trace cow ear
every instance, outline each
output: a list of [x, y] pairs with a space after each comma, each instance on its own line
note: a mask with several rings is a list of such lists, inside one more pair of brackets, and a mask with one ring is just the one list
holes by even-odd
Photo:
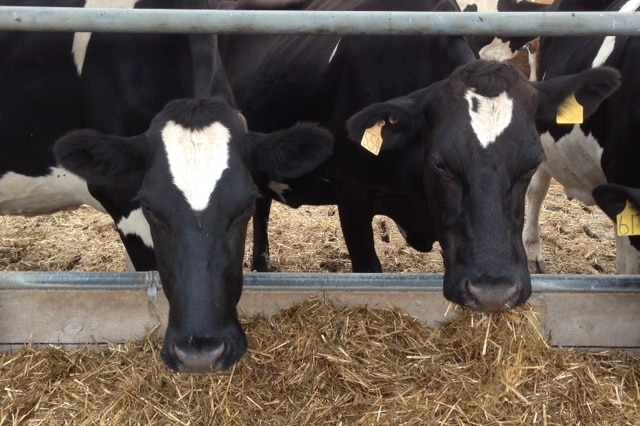
[[593, 197], [598, 205], [611, 219], [615, 221], [617, 215], [623, 211], [628, 201], [635, 209], [640, 210], [640, 188], [631, 188], [616, 184], [604, 184], [596, 187], [592, 192]]
[[406, 145], [407, 141], [411, 141], [416, 134], [424, 127], [424, 115], [421, 107], [411, 96], [404, 96], [387, 101], [370, 105], [349, 118], [346, 125], [349, 138], [353, 141], [359, 143], [362, 147], [376, 154], [385, 151], [399, 149]]
[[83, 129], [72, 131], [61, 138], [53, 145], [53, 152], [56, 160], [61, 166], [85, 179], [89, 184], [101, 186], [110, 186], [117, 183], [125, 182], [133, 178], [139, 179], [139, 175], [143, 170], [143, 157], [141, 153], [146, 141], [145, 134], [128, 138], [104, 135], [93, 130]]
[[272, 180], [282, 180], [300, 177], [310, 172], [327, 160], [332, 153], [333, 147], [333, 137], [329, 131], [319, 126], [309, 123], [299, 123], [286, 130], [282, 130], [267, 134], [249, 132], [249, 145], [251, 152], [251, 164], [252, 174], [261, 173], [266, 174]]
[[586, 117], [594, 113], [601, 103], [620, 86], [620, 75], [618, 71], [609, 67], [598, 67], [576, 74], [555, 78], [542, 82], [533, 83], [539, 94], [537, 120], [547, 123], [554, 123], [558, 115], [567, 106], [567, 99], [574, 95], [576, 100], [583, 110], [582, 116]]

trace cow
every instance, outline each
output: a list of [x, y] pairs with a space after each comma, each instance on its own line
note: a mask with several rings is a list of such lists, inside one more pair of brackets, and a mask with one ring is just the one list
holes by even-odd
[[480, 60], [458, 67], [449, 78], [405, 96], [369, 106], [349, 119], [347, 126], [352, 141], [369, 141], [364, 137], [368, 131], [375, 131], [381, 147], [377, 167], [401, 173], [413, 174], [407, 181], [421, 183], [421, 192], [428, 205], [428, 215], [413, 218], [429, 225], [441, 246], [445, 269], [443, 282], [444, 294], [447, 299], [467, 308], [483, 311], [498, 311], [512, 307], [528, 299], [531, 291], [529, 275], [521, 235], [523, 225], [525, 193], [531, 178], [544, 156], [535, 122], [549, 122], [566, 106], [566, 100], [573, 94], [583, 106], [587, 116], [620, 85], [618, 72], [610, 68], [597, 68], [539, 83], [531, 83], [513, 66], [499, 62]]
[[92, 185], [115, 191], [126, 188], [128, 193], [133, 193], [149, 225], [158, 271], [164, 292], [169, 302], [169, 317], [161, 356], [169, 367], [180, 372], [204, 372], [227, 369], [239, 360], [247, 350], [247, 340], [238, 319], [236, 307], [242, 292], [244, 247], [248, 223], [258, 193], [252, 176], [262, 175], [274, 180], [296, 178], [315, 168], [331, 154], [333, 139], [329, 132], [314, 125], [301, 123], [288, 129], [266, 134], [248, 131], [243, 117], [222, 96], [171, 100], [152, 121], [148, 130], [140, 135], [128, 137], [103, 134], [91, 129], [74, 130], [55, 142], [53, 150], [59, 165]]
[[[636, 142], [640, 136], [640, 108], [636, 100], [640, 91], [640, 83], [636, 77], [640, 64], [640, 41], [638, 37], [593, 36], [589, 37], [545, 37], [541, 38], [540, 73], [544, 81], [564, 74], [573, 73], [603, 65], [618, 68], [623, 76], [620, 90], [606, 100], [594, 114], [581, 123], [571, 124], [541, 123], [540, 132], [546, 158], [532, 180], [527, 196], [529, 201], [527, 208], [523, 239], [531, 271], [544, 273], [548, 271], [540, 249], [539, 213], [552, 176], [563, 186], [568, 197], [577, 199], [588, 205], [596, 203], [593, 192], [595, 188], [607, 183], [633, 188], [640, 188], [640, 175], [638, 171], [636, 158], [640, 155], [640, 145]], [[590, 11], [599, 10], [628, 12], [638, 10], [640, 2], [636, 0], [579, 0], [558, 0], [550, 10], [565, 11]], [[616, 236], [616, 269], [619, 274], [640, 274], [640, 252], [632, 247], [628, 236]]]
[[[51, 150], [54, 140], [72, 129], [89, 127], [107, 133], [131, 136], [143, 132], [165, 103], [176, 98], [220, 94], [235, 106], [233, 97], [217, 51], [216, 35], [82, 33], [0, 32], [0, 80], [3, 88], [0, 100], [0, 214], [36, 215], [72, 209], [85, 204], [111, 215], [126, 249], [130, 269], [151, 270], [156, 268], [148, 226], [130, 188], [120, 188], [113, 192], [106, 188], [87, 184], [81, 179], [56, 165]], [[194, 9], [213, 8], [216, 2], [201, 0], [108, 0], [12, 1], [4, 0], [0, 5], [48, 6], [69, 7], [184, 8]]]
[[[270, 179], [292, 179], [321, 164], [331, 151], [332, 139], [326, 132], [304, 125], [283, 133], [273, 132], [266, 136], [245, 131], [242, 117], [233, 111], [236, 104], [219, 57], [216, 35], [0, 32], [0, 79], [4, 85], [0, 101], [0, 214], [36, 215], [88, 205], [111, 214], [135, 270], [158, 270], [170, 306], [169, 321], [163, 353], [167, 366], [179, 371], [197, 371], [228, 368], [246, 352], [246, 340], [234, 313], [242, 284], [238, 253], [243, 253], [245, 219], [252, 214], [255, 189], [249, 172]], [[207, 1], [126, 1], [67, 0], [54, 2], [20, 2], [25, 5], [73, 7], [123, 6], [153, 8], [209, 8], [215, 3]], [[192, 152], [178, 142], [187, 136], [199, 144]], [[205, 99], [200, 101], [183, 101], [163, 107], [171, 100], [186, 98]], [[186, 205], [175, 186], [185, 190]], [[217, 180], [225, 189], [213, 191]], [[166, 150], [170, 148], [172, 159], [168, 164]], [[168, 179], [170, 174], [176, 178], [174, 187]], [[92, 129], [68, 134], [73, 129]], [[60, 136], [54, 153], [51, 148]], [[220, 97], [206, 101], [212, 94]], [[230, 156], [226, 165], [222, 156]]]
[[[258, 183], [267, 201], [272, 198], [290, 205], [336, 203], [354, 272], [381, 272], [381, 267], [374, 248], [371, 222], [374, 215], [385, 214], [397, 223], [411, 247], [428, 252], [436, 240], [441, 244], [445, 266], [444, 295], [451, 301], [479, 311], [496, 311], [517, 305], [530, 297], [530, 279], [521, 239], [524, 194], [530, 178], [544, 157], [534, 120], [552, 119], [565, 98], [574, 91], [589, 113], [619, 85], [617, 71], [600, 69], [539, 84], [529, 84], [524, 76], [512, 66], [491, 61], [479, 61], [463, 37], [363, 36], [224, 36], [220, 42], [222, 55], [238, 105], [257, 131], [301, 121], [317, 121], [331, 130], [335, 140], [332, 158], [303, 180]], [[430, 10], [458, 10], [453, 2], [419, 2], [335, 1], [312, 1], [311, 10], [374, 10], [393, 5], [394, 10], [405, 10], [420, 4]], [[356, 143], [367, 129], [385, 141], [379, 155], [373, 155]], [[254, 266], [268, 258], [254, 251]], [[496, 114], [482, 115], [495, 108]]]

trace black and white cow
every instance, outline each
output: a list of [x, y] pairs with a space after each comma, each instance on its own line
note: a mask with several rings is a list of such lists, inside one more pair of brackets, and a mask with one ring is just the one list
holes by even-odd
[[[36, 215], [75, 208], [84, 203], [112, 216], [135, 269], [151, 270], [156, 268], [149, 231], [138, 204], [133, 199], [135, 189], [123, 187], [116, 190], [92, 185], [56, 165], [50, 149], [56, 139], [71, 129], [88, 127], [107, 133], [131, 136], [143, 132], [165, 103], [176, 98], [219, 94], [234, 102], [217, 50], [216, 35], [205, 35], [80, 33], [0, 32], [0, 79], [2, 86], [0, 103], [0, 214]], [[0, 5], [79, 7], [168, 8], [213, 8], [216, 2], [203, 0], [66, 0], [0, 1]]]
[[267, 135], [247, 131], [245, 119], [221, 97], [172, 100], [153, 120], [145, 133], [131, 137], [105, 135], [94, 130], [79, 130], [68, 133], [55, 144], [54, 153], [60, 164], [91, 184], [113, 192], [125, 187], [128, 193], [133, 193], [149, 225], [159, 274], [170, 308], [162, 356], [168, 366], [180, 372], [197, 372], [228, 368], [240, 359], [247, 349], [247, 340], [237, 317], [236, 306], [242, 293], [244, 247], [248, 222], [253, 212], [257, 191], [252, 177], [259, 174], [274, 179], [296, 178], [316, 167], [331, 154], [332, 138], [329, 132], [314, 125], [302, 124]]
[[[547, 271], [540, 249], [539, 213], [552, 176], [562, 185], [567, 195], [588, 204], [596, 203], [592, 193], [595, 188], [606, 183], [615, 184], [633, 188], [640, 188], [640, 171], [637, 166], [637, 159], [640, 155], [640, 106], [637, 100], [640, 95], [640, 80], [636, 77], [640, 69], [640, 37], [593, 36], [589, 37], [544, 37], [541, 41], [540, 73], [545, 80], [566, 74], [606, 65], [619, 69], [622, 75], [621, 88], [601, 105], [599, 110], [581, 124], [564, 124], [548, 123], [541, 126], [541, 139], [546, 155], [546, 159], [532, 180], [528, 194], [529, 204], [527, 211], [523, 238], [531, 270], [539, 272]], [[557, 0], [550, 10], [567, 11], [585, 11], [602, 10], [631, 12], [640, 9], [640, 0]], [[616, 263], [618, 274], [640, 274], [640, 252], [630, 245], [628, 237], [617, 237], [617, 250]]]
[[539, 83], [529, 83], [515, 67], [498, 62], [480, 60], [460, 67], [448, 78], [411, 94], [369, 106], [349, 119], [348, 126], [351, 138], [359, 142], [366, 130], [380, 126], [381, 152], [370, 164], [379, 167], [378, 171], [384, 174], [389, 170], [406, 176], [406, 191], [419, 191], [428, 206], [428, 213], [414, 211], [414, 220], [432, 229], [441, 246], [445, 269], [444, 294], [447, 299], [472, 309], [490, 311], [506, 309], [527, 300], [531, 291], [529, 274], [521, 236], [523, 221], [525, 193], [531, 178], [544, 156], [535, 123], [553, 120], [569, 95], [573, 94], [583, 105], [587, 115], [595, 110], [603, 99], [618, 87], [619, 75], [614, 69], [600, 68]]
[[[247, 346], [235, 312], [242, 285], [242, 259], [247, 221], [252, 212], [256, 190], [250, 173], [272, 180], [296, 178], [325, 161], [331, 150], [332, 140], [328, 132], [304, 125], [268, 136], [247, 132], [242, 117], [231, 108], [236, 105], [219, 58], [215, 35], [93, 34], [0, 32], [0, 80], [3, 84], [0, 105], [0, 213], [32, 215], [74, 208], [84, 203], [111, 214], [136, 269], [158, 269], [171, 308], [163, 356], [170, 367], [180, 371], [197, 371], [228, 367], [241, 357]], [[76, 7], [116, 6], [194, 8], [212, 7], [213, 1], [118, 1], [72, 0], [52, 2], [20, 2], [30, 4]], [[92, 128], [68, 134], [56, 146], [57, 163], [52, 151], [53, 142], [68, 131], [80, 128]], [[154, 118], [171, 99], [199, 97], [205, 100], [175, 101]], [[207, 99], [212, 93], [222, 98]]]
[[[375, 251], [371, 221], [374, 214], [384, 214], [393, 219], [404, 232], [410, 245], [421, 251], [430, 251], [433, 241], [431, 229], [423, 229], [423, 223], [414, 220], [414, 212], [427, 212], [424, 200], [405, 190], [407, 177], [395, 169], [384, 170], [359, 148], [349, 143], [344, 123], [350, 115], [371, 104], [405, 94], [447, 77], [456, 66], [475, 60], [477, 56], [463, 37], [427, 36], [295, 36], [235, 35], [222, 37], [220, 44], [223, 59], [239, 106], [254, 130], [271, 131], [301, 121], [315, 121], [329, 128], [338, 142], [335, 158], [302, 180], [283, 182], [260, 181], [259, 186], [264, 197], [258, 201], [254, 222], [254, 240], [252, 268], [259, 271], [270, 270], [267, 228], [271, 199], [277, 200], [295, 208], [303, 204], [339, 204], [341, 224], [354, 272], [381, 272], [381, 266]], [[300, 8], [307, 10], [331, 10], [460, 11], [453, 0], [398, 1], [372, 0], [310, 0], [299, 3]], [[240, 8], [246, 7], [241, 0], [233, 6]]]
[[[573, 91], [590, 112], [618, 86], [618, 74], [614, 70], [600, 69], [539, 84], [531, 84], [514, 67], [496, 62], [476, 61], [474, 53], [462, 37], [385, 36], [381, 37], [231, 36], [221, 41], [222, 54], [236, 98], [249, 122], [258, 129], [290, 124], [300, 120], [319, 121], [333, 132], [335, 139], [333, 157], [303, 181], [271, 182], [264, 180], [259, 186], [274, 198], [291, 205], [336, 202], [354, 272], [376, 272], [382, 270], [374, 249], [371, 221], [374, 215], [383, 214], [394, 220], [404, 231], [410, 246], [427, 252], [438, 239], [445, 259], [444, 293], [448, 299], [473, 309], [492, 312], [516, 305], [530, 297], [530, 279], [521, 237], [525, 190], [543, 155], [534, 120], [553, 119], [560, 104]], [[410, 10], [418, 5], [428, 9], [458, 10], [452, 2], [312, 1], [312, 9], [379, 9]], [[379, 156], [366, 151], [357, 143], [367, 128], [377, 131], [384, 142]], [[254, 252], [254, 266], [268, 260]], [[454, 63], [464, 64], [452, 74]]]

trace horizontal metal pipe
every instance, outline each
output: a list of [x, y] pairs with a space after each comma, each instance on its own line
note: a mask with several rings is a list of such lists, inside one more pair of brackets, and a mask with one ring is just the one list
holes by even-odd
[[388, 34], [415, 35], [419, 34], [540, 36], [559, 35], [567, 36], [592, 35], [640, 35], [640, 13], [598, 12], [482, 12], [402, 12], [264, 11], [126, 9], [2, 6], [0, 10], [0, 30], [23, 31], [73, 31], [157, 33], [208, 33], [229, 34], [252, 33], [277, 34]]
[[[244, 289], [258, 291], [356, 291], [360, 290], [373, 291], [442, 291], [442, 274], [415, 274], [393, 273], [372, 274], [362, 273], [244, 273]], [[121, 273], [105, 272], [0, 272], [0, 290], [53, 290], [66, 289], [89, 290], [137, 290], [161, 288], [160, 280], [156, 272], [125, 272]], [[623, 293], [640, 292], [640, 276], [554, 275], [541, 275], [532, 275], [533, 292]]]

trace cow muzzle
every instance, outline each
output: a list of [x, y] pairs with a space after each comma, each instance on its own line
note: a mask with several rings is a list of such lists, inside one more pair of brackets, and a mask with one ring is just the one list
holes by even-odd
[[226, 370], [239, 361], [246, 351], [247, 347], [247, 342], [244, 333], [233, 339], [218, 339], [207, 337], [199, 337], [191, 336], [182, 339], [166, 341], [162, 353], [162, 357], [167, 365], [172, 369], [178, 372], [185, 373], [207, 373]]
[[502, 281], [463, 278], [458, 287], [459, 291], [451, 298], [445, 293], [448, 299], [462, 306], [475, 311], [484, 312], [498, 312], [510, 309], [526, 301], [529, 297], [531, 292], [530, 287], [523, 284], [520, 280]]

